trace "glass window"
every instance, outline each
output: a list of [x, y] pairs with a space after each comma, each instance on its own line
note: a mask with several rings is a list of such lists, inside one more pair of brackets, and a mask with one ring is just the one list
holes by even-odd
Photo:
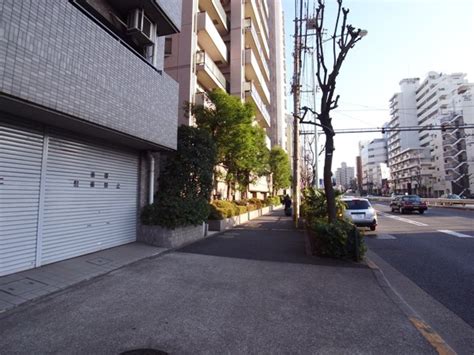
[[360, 200], [351, 200], [349, 201], [344, 201], [345, 205], [346, 205], [346, 209], [350, 210], [354, 210], [367, 209], [372, 206], [370, 204], [368, 201]]

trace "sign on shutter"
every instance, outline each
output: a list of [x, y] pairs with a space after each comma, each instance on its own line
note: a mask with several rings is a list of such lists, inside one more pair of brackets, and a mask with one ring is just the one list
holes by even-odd
[[136, 237], [138, 177], [138, 155], [76, 140], [56, 134], [50, 134], [49, 139], [42, 232], [41, 264], [45, 264], [135, 241]]

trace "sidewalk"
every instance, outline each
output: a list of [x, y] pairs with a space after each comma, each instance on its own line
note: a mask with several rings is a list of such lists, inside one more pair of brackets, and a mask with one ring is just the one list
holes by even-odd
[[167, 249], [150, 246], [138, 243], [129, 244], [67, 260], [38, 268], [0, 277], [0, 313], [4, 312], [28, 301], [33, 300], [52, 293], [69, 287], [83, 281], [89, 280], [140, 260], [165, 253]]
[[0, 315], [0, 348], [7, 353], [97, 353], [116, 354], [133, 349], [150, 348], [172, 353], [246, 354], [251, 353], [351, 354], [356, 353], [376, 353], [399, 354], [403, 353], [436, 354], [435, 350], [414, 326], [397, 302], [391, 298], [367, 265], [306, 256], [303, 233], [294, 229], [290, 218], [277, 211], [225, 232], [156, 258], [149, 258], [28, 305]]

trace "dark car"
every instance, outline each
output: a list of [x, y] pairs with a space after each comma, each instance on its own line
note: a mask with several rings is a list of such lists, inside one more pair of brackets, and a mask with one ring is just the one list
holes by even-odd
[[415, 195], [405, 195], [401, 196], [398, 196], [393, 199], [390, 204], [390, 209], [391, 207], [392, 212], [399, 211], [397, 212], [403, 213], [417, 211], [422, 214], [427, 210], [427, 206], [425, 202], [423, 202], [419, 196]]

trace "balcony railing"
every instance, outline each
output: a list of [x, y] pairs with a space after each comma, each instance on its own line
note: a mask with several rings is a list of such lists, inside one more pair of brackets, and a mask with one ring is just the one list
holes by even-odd
[[197, 20], [198, 42], [200, 47], [208, 53], [214, 61], [227, 62], [227, 47], [220, 34], [207, 12], [201, 12], [197, 14]]
[[254, 45], [255, 51], [259, 54], [258, 59], [260, 65], [265, 75], [268, 80], [270, 79], [270, 74], [268, 65], [262, 49], [260, 44], [256, 30], [251, 18], [246, 18], [244, 21], [245, 32], [249, 35], [247, 39]]
[[267, 107], [261, 98], [255, 85], [251, 82], [245, 82], [244, 88], [246, 95], [246, 97], [250, 97], [254, 103], [256, 107], [258, 112], [257, 116], [262, 122], [266, 128], [270, 127], [271, 123], [270, 115], [268, 111]]
[[256, 2], [256, 0], [245, 0], [246, 8], [246, 9], [245, 13], [248, 18], [249, 14], [256, 22], [257, 28], [257, 32], [259, 36], [260, 41], [264, 49], [264, 52], [267, 58], [268, 60], [269, 58], [269, 48], [267, 39], [265, 35], [263, 35], [264, 31], [263, 25], [261, 22], [261, 18], [259, 15], [258, 8]]
[[215, 23], [217, 28], [221, 32], [228, 32], [227, 15], [224, 8], [219, 0], [199, 0], [199, 8], [202, 10], [207, 12]]
[[266, 82], [263, 76], [257, 61], [256, 57], [251, 49], [246, 49], [245, 52], [246, 77], [248, 80], [252, 80], [256, 81], [256, 86], [266, 103], [270, 104], [270, 93]]
[[218, 86], [225, 90], [226, 88], [226, 81], [225, 77], [217, 66], [206, 52], [202, 51], [198, 51], [196, 54], [196, 70], [205, 72], [214, 83], [216, 85], [206, 85], [208, 89], [212, 89]]

